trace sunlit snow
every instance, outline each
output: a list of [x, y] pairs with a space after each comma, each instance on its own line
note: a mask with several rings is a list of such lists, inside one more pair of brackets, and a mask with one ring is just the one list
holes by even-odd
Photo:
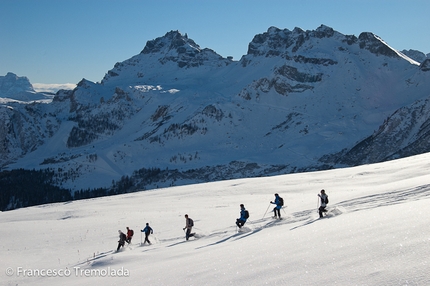
[[[429, 259], [430, 249], [429, 199], [430, 191], [430, 153], [373, 165], [311, 173], [292, 174], [266, 178], [243, 179], [162, 189], [109, 197], [39, 206], [0, 213], [1, 259], [0, 285], [416, 285], [428, 285], [430, 281]], [[330, 199], [328, 218], [318, 219], [317, 209], [318, 201], [317, 194], [324, 187]], [[127, 226], [136, 231], [132, 243], [116, 254], [118, 230], [125, 231]], [[282, 212], [283, 220], [273, 220], [271, 214], [273, 193], [279, 193], [286, 203]], [[234, 223], [239, 214], [239, 206], [242, 202], [249, 211], [250, 217], [242, 232], [238, 232]], [[186, 212], [194, 220], [196, 237], [185, 242], [183, 230]], [[141, 231], [147, 222], [155, 231], [149, 238], [153, 245], [141, 245]]]

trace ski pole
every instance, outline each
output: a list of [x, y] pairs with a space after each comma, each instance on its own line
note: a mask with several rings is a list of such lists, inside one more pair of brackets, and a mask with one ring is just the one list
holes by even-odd
[[283, 212], [284, 210], [285, 215], [287, 215], [286, 210], [285, 212], [284, 207], [282, 207]]
[[142, 230], [141, 233], [141, 247], [143, 243], [142, 242]]
[[319, 195], [317, 195], [317, 211], [319, 214], [319, 203], [320, 199], [319, 201]]
[[263, 218], [264, 218], [267, 212], [270, 207], [271, 203], [270, 202], [268, 207], [268, 209], [267, 207], [265, 214], [264, 212]]

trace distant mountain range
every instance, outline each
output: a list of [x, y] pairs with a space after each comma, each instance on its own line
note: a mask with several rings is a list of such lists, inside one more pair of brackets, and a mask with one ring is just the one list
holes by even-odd
[[55, 95], [51, 93], [43, 93], [35, 91], [32, 85], [27, 77], [20, 77], [13, 73], [9, 72], [6, 76], [0, 76], [0, 96], [1, 104], [5, 103], [11, 100], [21, 101], [24, 103], [31, 102], [36, 100], [40, 101], [46, 99], [50, 102]]
[[249, 44], [248, 51], [239, 61], [223, 57], [210, 49], [203, 49], [186, 35], [174, 30], [148, 42], [140, 53], [123, 62], [116, 63], [99, 84], [83, 79], [74, 90], [61, 90], [54, 95], [35, 93], [28, 80], [10, 73], [0, 79], [0, 166], [3, 171], [18, 169], [35, 170], [46, 169], [54, 173], [51, 184], [76, 191], [92, 188], [118, 188], [120, 184], [129, 191], [244, 177], [264, 176], [345, 167], [384, 161], [430, 151], [429, 114], [430, 82], [430, 57], [419, 51], [397, 51], [373, 33], [365, 32], [358, 36], [342, 34], [324, 25], [311, 31], [270, 28], [265, 33], [256, 35]]

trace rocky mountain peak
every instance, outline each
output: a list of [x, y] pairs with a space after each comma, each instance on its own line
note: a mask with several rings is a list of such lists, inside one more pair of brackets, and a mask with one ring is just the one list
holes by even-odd
[[427, 57], [423, 52], [416, 50], [408, 49], [410, 50], [402, 50], [401, 52], [410, 58], [420, 63], [424, 62], [424, 59], [425, 61]]
[[333, 36], [335, 32], [333, 28], [323, 25], [322, 25], [316, 29], [313, 34], [314, 36], [318, 38], [322, 38], [326, 37], [328, 38]]
[[122, 81], [127, 82], [133, 81], [137, 84], [144, 82], [146, 77], [150, 77], [154, 81], [154, 74], [161, 75], [154, 70], [158, 68], [162, 69], [172, 64], [180, 69], [185, 68], [190, 68], [203, 66], [222, 67], [230, 64], [231, 60], [222, 57], [210, 49], [206, 48], [203, 49], [185, 34], [185, 36], [178, 31], [172, 30], [163, 36], [147, 42], [143, 50], [137, 55], [125, 61], [116, 63], [113, 69], [109, 70], [103, 79], [101, 84], [108, 84], [108, 82], [114, 82], [117, 84]]
[[381, 38], [370, 32], [364, 32], [359, 35], [359, 45], [361, 49], [365, 49], [377, 55], [384, 55], [390, 57], [397, 57], [399, 56], [397, 52], [395, 51], [384, 42]]
[[41, 92], [36, 92], [33, 87], [28, 78], [24, 76], [18, 76], [12, 72], [8, 72], [5, 76], [0, 76], [0, 98], [4, 98], [26, 102], [29, 102], [39, 100], [52, 100], [52, 94]]
[[179, 54], [190, 52], [199, 53], [201, 50], [199, 46], [192, 40], [188, 38], [187, 34], [183, 35], [178, 31], [174, 31], [172, 30], [164, 35], [163, 37], [160, 37], [153, 40], [147, 41], [146, 45], [141, 52], [142, 54], [161, 53], [159, 52], [167, 53], [172, 50], [177, 52]]
[[0, 97], [10, 97], [18, 93], [27, 92], [35, 92], [32, 85], [27, 77], [20, 77], [13, 73], [9, 72], [4, 76], [0, 76]]
[[426, 71], [430, 71], [430, 58], [425, 59], [423, 62], [422, 62], [420, 66], [420, 70], [428, 72]]
[[282, 50], [287, 48], [293, 44], [294, 40], [291, 36], [292, 32], [287, 29], [282, 30], [278, 28], [274, 27], [270, 27], [267, 31], [261, 34], [255, 35], [253, 39], [248, 46], [248, 50], [247, 54], [256, 56], [260, 55], [264, 55], [268, 56], [273, 55], [279, 55]]
[[[278, 56], [282, 55], [286, 56], [287, 53], [294, 53], [298, 51], [301, 46], [306, 42], [313, 39], [330, 38], [334, 36], [337, 32], [329, 26], [322, 25], [315, 30], [309, 31], [304, 31], [303, 29], [296, 27], [291, 31], [287, 29], [282, 30], [275, 27], [270, 27], [265, 33], [256, 35], [248, 46], [248, 54], [256, 56], [260, 55], [271, 56]], [[339, 32], [338, 35], [344, 37]]]

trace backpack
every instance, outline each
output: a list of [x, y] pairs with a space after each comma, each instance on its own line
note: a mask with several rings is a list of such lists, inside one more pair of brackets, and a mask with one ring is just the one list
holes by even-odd
[[190, 218], [188, 218], [188, 222], [189, 226], [192, 226], [190, 227], [194, 226], [193, 220]]
[[130, 230], [131, 236], [135, 235], [134, 234], [134, 232], [131, 228]]
[[248, 219], [249, 217], [249, 213], [246, 209], [245, 211], [245, 218]]
[[326, 196], [325, 200], [325, 204], [328, 204], [329, 203], [328, 196]]
[[280, 206], [284, 206], [284, 202], [283, 198], [279, 197], [278, 196], [279, 200], [279, 204]]

